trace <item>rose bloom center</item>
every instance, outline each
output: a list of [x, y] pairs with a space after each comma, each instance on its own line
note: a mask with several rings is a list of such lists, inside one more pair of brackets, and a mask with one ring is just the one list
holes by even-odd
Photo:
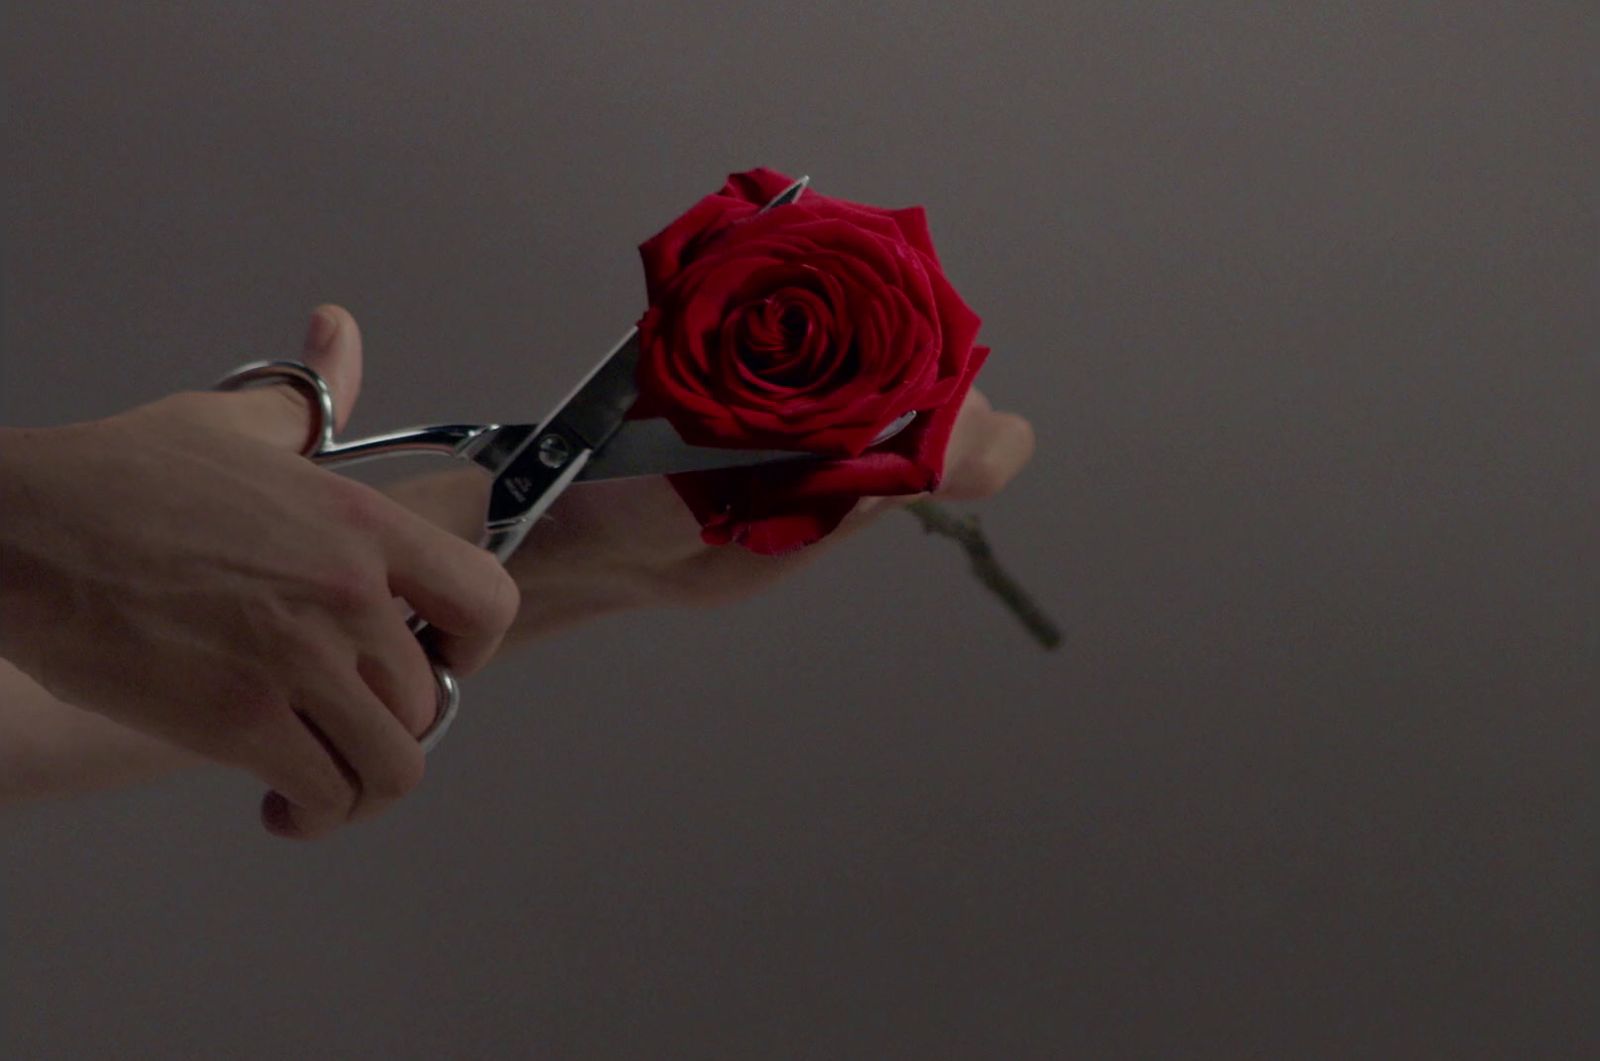
[[724, 339], [732, 343], [734, 357], [750, 382], [776, 387], [800, 389], [827, 382], [850, 360], [837, 347], [824, 303], [815, 293], [801, 289], [786, 289], [745, 304], [728, 322], [734, 326]]

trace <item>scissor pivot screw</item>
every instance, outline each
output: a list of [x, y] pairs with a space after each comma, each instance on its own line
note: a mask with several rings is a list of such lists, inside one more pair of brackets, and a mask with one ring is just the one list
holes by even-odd
[[560, 468], [569, 460], [572, 454], [570, 445], [562, 436], [553, 433], [544, 435], [537, 444], [538, 457], [541, 463], [550, 468]]

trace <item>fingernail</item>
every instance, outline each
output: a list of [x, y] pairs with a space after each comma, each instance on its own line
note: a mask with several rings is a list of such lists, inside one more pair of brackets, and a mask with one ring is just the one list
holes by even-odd
[[338, 329], [338, 320], [332, 312], [319, 309], [312, 314], [305, 339], [305, 350], [310, 353], [323, 354], [327, 352]]
[[278, 792], [273, 791], [266, 794], [262, 802], [261, 813], [263, 823], [267, 829], [275, 835], [289, 837], [294, 836], [294, 825], [288, 800]]

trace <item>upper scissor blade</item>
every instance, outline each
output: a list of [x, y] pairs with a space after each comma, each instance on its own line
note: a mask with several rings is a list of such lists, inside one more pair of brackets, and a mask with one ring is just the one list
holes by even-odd
[[778, 206], [789, 204], [797, 200], [807, 188], [810, 180], [808, 175], [797, 179], [759, 209], [758, 213], [763, 213]]

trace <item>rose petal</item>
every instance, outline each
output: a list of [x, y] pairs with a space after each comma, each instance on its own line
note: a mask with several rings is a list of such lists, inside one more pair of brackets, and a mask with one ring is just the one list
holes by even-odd
[[942, 269], [931, 236], [926, 217], [926, 212], [922, 206], [914, 206], [886, 211], [896, 224], [907, 243], [929, 257], [937, 268]]
[[640, 245], [639, 250], [644, 267], [648, 302], [653, 305], [660, 300], [666, 288], [683, 268], [696, 256], [695, 252], [702, 248], [739, 218], [754, 214], [754, 208], [737, 200], [719, 196], [710, 196], [701, 200], [670, 225]]

